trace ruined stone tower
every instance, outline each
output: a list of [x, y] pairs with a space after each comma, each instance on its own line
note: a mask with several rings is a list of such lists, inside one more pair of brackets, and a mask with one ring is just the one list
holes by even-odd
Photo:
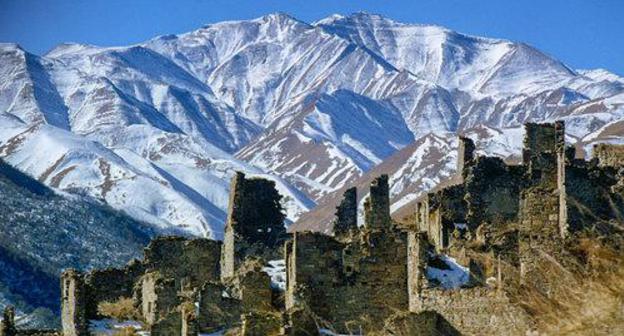
[[86, 316], [86, 303], [85, 286], [82, 274], [74, 269], [67, 269], [62, 273], [61, 278], [62, 300], [61, 305], [62, 313], [61, 317], [63, 333], [64, 336], [84, 336], [88, 335], [88, 322]]
[[551, 239], [557, 236], [565, 237], [567, 230], [566, 193], [565, 182], [566, 160], [564, 135], [565, 131], [564, 122], [558, 121], [550, 124], [526, 124], [525, 147], [523, 153], [524, 163], [527, 167], [528, 185], [526, 189], [522, 191], [520, 204], [519, 215], [521, 223], [521, 230], [532, 236], [536, 236], [537, 233], [545, 239]]
[[458, 157], [457, 162], [457, 173], [461, 174], [462, 178], [465, 178], [467, 174], [467, 169], [474, 163], [475, 157], [475, 144], [471, 139], [466, 137], [460, 136], [459, 139]]
[[275, 182], [269, 180], [257, 178], [247, 179], [243, 173], [237, 172], [231, 183], [230, 199], [221, 258], [221, 278], [225, 279], [234, 276], [236, 270], [245, 257], [252, 254], [266, 258], [272, 258], [279, 250], [287, 236], [284, 226], [284, 216], [280, 202], [281, 196], [275, 188]]
[[425, 272], [427, 264], [428, 242], [427, 232], [409, 232], [408, 237], [408, 256], [407, 254], [408, 283], [409, 310], [415, 312], [421, 310], [421, 299], [420, 295], [421, 289], [425, 287]]
[[357, 189], [355, 187], [347, 189], [344, 193], [342, 201], [336, 209], [336, 219], [334, 223], [334, 232], [336, 236], [344, 235], [352, 231], [357, 230]]
[[[285, 302], [288, 310], [302, 308], [309, 309], [312, 313], [330, 324], [338, 331], [346, 333], [355, 330], [381, 327], [385, 319], [395, 312], [408, 310], [408, 242], [407, 233], [396, 228], [390, 217], [388, 175], [383, 175], [372, 181], [370, 188], [370, 196], [365, 202], [365, 227], [359, 228], [355, 224], [356, 202], [355, 190], [346, 191], [342, 204], [338, 207], [336, 222], [342, 223], [337, 229], [337, 238], [316, 232], [295, 232], [292, 241], [285, 243], [285, 253], [287, 268]], [[348, 236], [339, 236], [345, 229], [351, 230]]]
[[381, 229], [388, 229], [391, 225], [388, 178], [389, 175], [383, 174], [372, 181], [370, 185], [370, 193], [364, 204], [365, 216], [365, 227], [370, 230]]

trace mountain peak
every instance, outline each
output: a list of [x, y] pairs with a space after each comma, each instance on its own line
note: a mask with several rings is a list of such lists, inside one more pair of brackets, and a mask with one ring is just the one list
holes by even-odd
[[267, 24], [282, 26], [299, 26], [308, 28], [312, 26], [306, 22], [300, 20], [287, 13], [283, 12], [275, 12], [260, 17], [250, 21], [254, 22], [258, 22], [262, 23]]
[[0, 42], [0, 50], [4, 51], [13, 50], [19, 50], [24, 51], [24, 50], [19, 44], [15, 43], [10, 43]]
[[358, 27], [377, 26], [391, 27], [395, 28], [402, 27], [416, 27], [426, 29], [434, 30], [437, 32], [443, 32], [448, 33], [453, 31], [442, 26], [430, 24], [405, 23], [394, 20], [381, 14], [365, 12], [366, 11], [358, 11], [360, 12], [355, 12], [347, 16], [338, 14], [334, 14], [329, 16], [314, 23], [314, 25], [321, 26], [354, 26]]
[[88, 44], [77, 43], [71, 42], [65, 42], [67, 43], [62, 43], [58, 45], [46, 53], [45, 56], [52, 58], [57, 58], [67, 54], [75, 54], [75, 53], [91, 49], [97, 48], [98, 47]]

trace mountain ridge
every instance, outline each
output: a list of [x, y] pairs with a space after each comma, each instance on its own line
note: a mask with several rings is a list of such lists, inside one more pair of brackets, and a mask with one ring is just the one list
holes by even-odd
[[[544, 122], [563, 118], [567, 123], [571, 141], [582, 143], [587, 152], [595, 141], [621, 142], [619, 121], [624, 117], [624, 79], [603, 69], [574, 71], [560, 61], [528, 45], [507, 40], [470, 36], [439, 26], [402, 23], [375, 14], [357, 13], [347, 16], [336, 15], [308, 24], [282, 12], [254, 19], [214, 23], [186, 33], [159, 36], [130, 46], [102, 47], [80, 44], [62, 44], [39, 57], [14, 44], [1, 44], [0, 116], [5, 124], [0, 130], [0, 155], [11, 164], [59, 190], [86, 195], [161, 228], [179, 227], [192, 234], [221, 239], [230, 179], [237, 170], [274, 179], [284, 193], [289, 222], [294, 222], [328, 195], [363, 176], [397, 152], [432, 134], [460, 134], [482, 127], [493, 130], [473, 133], [490, 150], [506, 149], [501, 155], [510, 155], [505, 137], [518, 137], [517, 129], [526, 122]], [[398, 194], [423, 192], [425, 184], [396, 189]], [[54, 150], [36, 150], [48, 142], [55, 143]], [[432, 170], [429, 180], [440, 180]]]

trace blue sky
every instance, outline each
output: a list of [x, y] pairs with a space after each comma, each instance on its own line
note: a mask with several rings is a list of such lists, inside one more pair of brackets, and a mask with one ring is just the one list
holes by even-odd
[[482, 1], [460, 0], [376, 0], [289, 0], [172, 0], [168, 1], [150, 0], [91, 0], [87, 1], [69, 0], [46, 1], [24, 0], [0, 0], [0, 41], [18, 43], [31, 52], [42, 54], [61, 42], [76, 42], [107, 46], [137, 43], [158, 35], [190, 31], [205, 24], [225, 20], [247, 19], [278, 11], [287, 13], [304, 21], [311, 22], [335, 13], [348, 14], [359, 11], [381, 14], [402, 22], [438, 24], [468, 34], [509, 39], [528, 43], [554, 56], [574, 68], [605, 68], [624, 76], [624, 0], [494, 0]]

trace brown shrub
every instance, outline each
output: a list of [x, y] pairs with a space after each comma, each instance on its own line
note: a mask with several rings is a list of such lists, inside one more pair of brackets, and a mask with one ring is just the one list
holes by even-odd
[[598, 236], [587, 236], [575, 240], [568, 249], [570, 255], [566, 257], [577, 262], [561, 265], [553, 258], [544, 258], [540, 262], [538, 275], [550, 279], [551, 287], [548, 294], [537, 288], [524, 285], [515, 294], [519, 302], [534, 318], [537, 329], [542, 335], [624, 335], [624, 254], [620, 248], [621, 244]]
[[113, 336], [137, 336], [139, 335], [133, 327], [128, 326], [121, 329], [117, 330], [113, 333]]
[[122, 298], [114, 302], [101, 302], [98, 306], [98, 311], [101, 315], [119, 320], [132, 320], [137, 319], [139, 315], [135, 307], [134, 308], [133, 300], [129, 298]]

